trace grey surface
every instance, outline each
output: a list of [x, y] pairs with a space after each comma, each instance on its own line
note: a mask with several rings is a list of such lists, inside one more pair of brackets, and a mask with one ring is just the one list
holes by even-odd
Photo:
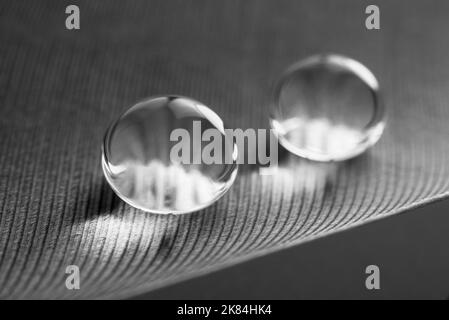
[[[0, 6], [0, 268], [0, 298], [116, 298], [127, 297], [186, 278], [227, 266], [405, 210], [448, 194], [449, 120], [449, 46], [445, 32], [449, 26], [447, 1], [388, 1], [381, 1], [381, 31], [367, 31], [364, 27], [364, 10], [367, 1], [78, 1], [81, 11], [81, 31], [69, 31], [64, 28], [66, 1], [1, 1]], [[389, 126], [379, 144], [365, 156], [339, 165], [320, 165], [304, 162], [284, 154], [281, 170], [272, 177], [261, 177], [256, 168], [243, 168], [232, 190], [219, 202], [207, 210], [181, 217], [148, 215], [126, 206], [115, 197], [103, 179], [100, 166], [100, 143], [107, 125], [135, 101], [152, 94], [175, 93], [194, 97], [213, 108], [230, 127], [267, 127], [267, 110], [271, 85], [285, 67], [296, 60], [314, 53], [329, 51], [345, 54], [363, 62], [379, 77], [389, 112]], [[82, 283], [80, 291], [67, 291], [64, 285], [65, 266], [76, 263], [81, 269]]]
[[[345, 232], [318, 239], [312, 242], [265, 256], [197, 278], [134, 297], [134, 299], [302, 299], [434, 299], [440, 300], [449, 299], [449, 253], [447, 249], [449, 241], [449, 200], [444, 200], [412, 210], [404, 214], [372, 223]], [[365, 284], [367, 276], [365, 270], [368, 265], [377, 265], [380, 270], [380, 290], [367, 290]]]

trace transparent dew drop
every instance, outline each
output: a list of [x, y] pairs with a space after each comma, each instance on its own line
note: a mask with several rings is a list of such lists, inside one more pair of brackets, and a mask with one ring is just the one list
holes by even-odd
[[278, 137], [281, 144], [288, 150], [297, 155], [311, 160], [322, 161], [337, 161], [349, 159], [362, 153], [375, 144], [382, 135], [385, 125], [385, 111], [379, 96], [379, 85], [374, 75], [362, 64], [349, 58], [337, 55], [317, 55], [298, 62], [289, 68], [280, 79], [276, 86], [271, 114], [271, 125]]
[[[132, 206], [148, 212], [160, 214], [180, 214], [196, 211], [210, 205], [219, 199], [233, 185], [237, 172], [237, 147], [232, 139], [227, 135], [220, 117], [200, 102], [181, 96], [152, 97], [133, 106], [111, 125], [105, 136], [103, 147], [102, 165], [104, 174], [109, 184], [119, 197]], [[215, 141], [215, 145], [229, 152], [216, 153], [207, 148], [211, 141]], [[205, 131], [214, 133], [213, 137], [202, 138]], [[203, 161], [207, 155], [214, 155], [213, 161]]]

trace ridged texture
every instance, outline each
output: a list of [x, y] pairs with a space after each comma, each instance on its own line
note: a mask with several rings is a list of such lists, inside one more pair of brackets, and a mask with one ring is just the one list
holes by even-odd
[[[381, 31], [367, 31], [364, 26], [365, 8], [370, 1], [164, 1], [77, 1], [81, 11], [81, 31], [65, 30], [65, 1], [1, 1], [0, 9], [0, 298], [121, 298], [322, 236], [402, 211], [416, 205], [447, 196], [449, 191], [449, 40], [445, 34], [449, 28], [449, 3], [445, 1], [375, 1], [381, 9]], [[260, 176], [256, 167], [243, 167], [230, 192], [212, 207], [194, 214], [176, 217], [145, 214], [126, 205], [116, 198], [103, 178], [100, 165], [100, 144], [107, 125], [136, 100], [155, 94], [176, 93], [194, 97], [212, 108], [233, 128], [266, 128], [270, 91], [274, 81], [287, 65], [310, 54], [330, 51], [348, 55], [363, 62], [379, 77], [389, 114], [388, 127], [380, 142], [368, 153], [354, 160], [334, 166], [303, 162], [284, 153], [280, 170], [275, 176]], [[79, 265], [81, 273], [81, 290], [71, 292], [65, 288], [65, 267], [72, 264]]]

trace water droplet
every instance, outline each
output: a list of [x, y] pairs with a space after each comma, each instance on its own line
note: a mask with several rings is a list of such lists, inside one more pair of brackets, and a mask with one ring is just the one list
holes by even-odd
[[[238, 168], [236, 161], [237, 156], [236, 147], [232, 139], [227, 139], [222, 120], [219, 116], [200, 102], [182, 96], [162, 96], [150, 98], [133, 106], [111, 125], [105, 136], [103, 147], [102, 165], [104, 174], [109, 184], [119, 197], [132, 206], [148, 212], [162, 214], [178, 214], [196, 211], [210, 205], [220, 198], [231, 186], [236, 176]], [[201, 138], [206, 129], [215, 129], [223, 138], [222, 143], [232, 151], [232, 160], [207, 164], [202, 161], [201, 152], [208, 143]], [[179, 154], [187, 157], [189, 161], [173, 161], [172, 148], [183, 140], [177, 135], [171, 136], [177, 129], [187, 133], [188, 142]]]
[[377, 142], [382, 134], [385, 126], [385, 111], [379, 96], [379, 88], [377, 80], [367, 68], [357, 61], [339, 55], [317, 55], [298, 62], [289, 68], [281, 78], [276, 87], [271, 117], [271, 124], [277, 135], [281, 144], [289, 151], [299, 156], [318, 161], [337, 161], [349, 159], [362, 153]]

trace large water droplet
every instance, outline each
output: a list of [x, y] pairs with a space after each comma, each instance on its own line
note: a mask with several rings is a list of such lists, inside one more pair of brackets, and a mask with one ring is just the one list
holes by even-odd
[[[230, 188], [236, 176], [238, 168], [236, 161], [237, 156], [236, 147], [232, 139], [227, 139], [221, 118], [200, 102], [182, 96], [162, 96], [150, 98], [135, 105], [123, 114], [108, 130], [104, 139], [102, 163], [105, 176], [110, 185], [119, 197], [132, 206], [151, 213], [168, 214], [180, 214], [199, 210], [215, 202]], [[227, 147], [231, 150], [232, 157], [231, 161], [222, 160], [207, 165], [203, 160], [201, 152], [208, 143], [202, 139], [202, 134], [210, 128], [223, 137], [221, 141], [223, 148]], [[172, 148], [182, 140], [186, 148], [176, 154], [188, 157], [189, 161], [173, 161]], [[176, 134], [171, 138], [171, 134], [180, 130], [187, 134], [187, 143]]]

